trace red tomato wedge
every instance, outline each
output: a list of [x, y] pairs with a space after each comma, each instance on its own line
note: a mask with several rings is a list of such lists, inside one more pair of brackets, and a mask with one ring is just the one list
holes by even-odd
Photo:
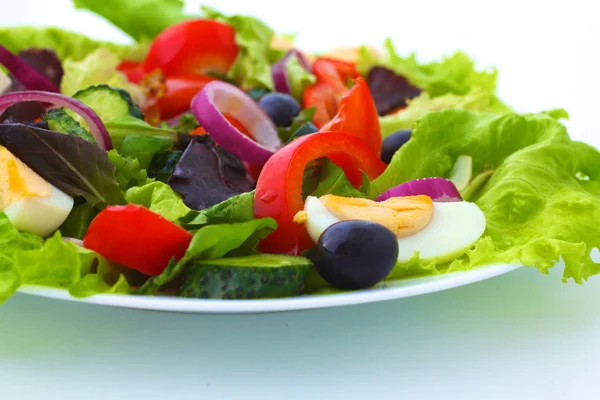
[[194, 96], [209, 82], [210, 82], [218, 79], [211, 76], [198, 74], [196, 75], [174, 76], [165, 78], [165, 90], [164, 95], [158, 98], [156, 103], [160, 111], [161, 119], [165, 120], [176, 116], [190, 109], [190, 103]]
[[346, 173], [364, 171], [370, 179], [375, 179], [384, 171], [386, 166], [362, 140], [352, 135], [339, 132], [319, 132], [295, 140], [275, 153], [265, 164], [258, 180], [254, 198], [254, 218], [272, 217], [278, 222], [278, 229], [261, 242], [260, 249], [264, 252], [297, 254], [313, 245], [307, 233], [305, 227], [294, 223], [293, 218], [296, 213], [303, 209], [302, 188], [303, 175], [307, 164], [314, 160], [335, 155]]
[[196, 19], [182, 22], [169, 27], [160, 33], [152, 43], [143, 65], [144, 72], [149, 73], [156, 69], [160, 69], [166, 77], [179, 75], [215, 73], [226, 74], [238, 55], [238, 47], [235, 41], [235, 29], [230, 25], [215, 21], [203, 19]]
[[124, 73], [129, 81], [133, 83], [139, 83], [143, 79], [144, 75], [144, 71], [141, 63], [133, 61], [128, 61], [124, 60], [117, 66], [117, 70]]
[[158, 275], [163, 271], [173, 257], [177, 260], [183, 257], [192, 238], [191, 234], [184, 229], [142, 206], [130, 204], [125, 206], [109, 206], [99, 213], [90, 224], [83, 240], [85, 248], [92, 250], [110, 260], [148, 275]]

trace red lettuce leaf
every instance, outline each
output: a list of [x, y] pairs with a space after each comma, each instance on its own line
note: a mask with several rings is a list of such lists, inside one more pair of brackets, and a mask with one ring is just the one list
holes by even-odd
[[65, 135], [57, 132], [20, 124], [0, 124], [0, 145], [4, 146], [13, 154], [51, 184], [73, 197], [82, 196], [93, 206], [100, 204], [126, 204], [125, 199], [114, 177], [115, 166], [109, 160], [107, 153], [96, 145], [73, 135]]

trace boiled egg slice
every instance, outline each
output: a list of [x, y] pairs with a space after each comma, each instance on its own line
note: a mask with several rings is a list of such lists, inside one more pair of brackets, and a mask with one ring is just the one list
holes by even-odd
[[[295, 217], [296, 222], [303, 222], [311, 239], [316, 243], [323, 232], [330, 226], [342, 220], [357, 219], [380, 223], [395, 233], [398, 238], [399, 251], [398, 263], [408, 262], [417, 252], [422, 262], [436, 261], [441, 263], [450, 261], [464, 254], [484, 233], [486, 226], [485, 216], [478, 206], [469, 202], [433, 202], [426, 196], [397, 197], [389, 199], [385, 202], [375, 202], [371, 200], [342, 198], [328, 195], [321, 198], [309, 196], [306, 201], [304, 210]], [[380, 209], [392, 207], [392, 212], [380, 211]], [[380, 205], [390, 200], [394, 200], [387, 205]], [[361, 204], [361, 207], [351, 207], [357, 204]]]
[[36, 234], [43, 237], [50, 235], [63, 223], [73, 208], [73, 198], [58, 189], [46, 181], [4, 147], [0, 146], [0, 188], [0, 208], [8, 217], [17, 230]]

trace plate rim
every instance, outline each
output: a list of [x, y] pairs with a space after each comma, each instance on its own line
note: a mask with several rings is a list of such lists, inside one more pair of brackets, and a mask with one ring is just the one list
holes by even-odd
[[283, 312], [336, 307], [371, 303], [411, 297], [433, 293], [471, 284], [496, 277], [520, 268], [522, 264], [493, 264], [464, 271], [460, 271], [394, 281], [394, 286], [327, 295], [310, 295], [276, 299], [237, 300], [181, 298], [164, 296], [127, 295], [117, 294], [101, 294], [83, 298], [72, 297], [66, 289], [29, 285], [25, 285], [18, 289], [19, 293], [73, 302], [142, 310], [187, 313], [216, 314], [241, 314]]

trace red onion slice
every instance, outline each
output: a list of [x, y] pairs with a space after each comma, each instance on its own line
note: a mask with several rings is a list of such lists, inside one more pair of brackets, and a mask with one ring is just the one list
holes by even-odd
[[377, 197], [375, 201], [384, 201], [392, 197], [398, 197], [422, 195], [427, 195], [435, 202], [459, 202], [463, 200], [458, 190], [452, 181], [442, 178], [424, 178], [422, 179], [412, 180], [394, 187], [386, 191]]
[[290, 57], [295, 55], [298, 59], [300, 64], [309, 72], [311, 71], [310, 63], [304, 55], [300, 52], [298, 50], [292, 49], [283, 57], [279, 61], [272, 65], [271, 72], [274, 84], [274, 87], [276, 91], [281, 93], [290, 94], [291, 90], [288, 77], [287, 70], [287, 63]]
[[22, 102], [29, 102], [33, 101], [51, 104], [57, 106], [65, 107], [76, 113], [84, 119], [90, 128], [90, 132], [99, 146], [105, 150], [112, 150], [112, 143], [109, 134], [100, 118], [92, 109], [80, 101], [61, 94], [42, 91], [23, 91], [21, 92], [13, 92], [0, 96], [0, 115], [2, 115], [6, 109], [15, 104]]
[[[211, 81], [193, 98], [191, 105], [192, 111], [199, 123], [204, 129], [219, 145], [237, 156], [242, 160], [261, 167], [283, 144], [280, 139], [276, 127], [269, 117], [257, 104], [253, 99], [240, 89], [230, 84], [219, 81]], [[224, 114], [230, 115], [240, 122], [248, 131], [251, 137], [247, 136], [241, 132], [227, 120]]]
[[29, 65], [22, 59], [8, 50], [5, 46], [0, 45], [0, 64], [6, 67], [16, 80], [28, 90], [38, 90], [56, 93], [61, 92], [54, 84], [36, 70]]

